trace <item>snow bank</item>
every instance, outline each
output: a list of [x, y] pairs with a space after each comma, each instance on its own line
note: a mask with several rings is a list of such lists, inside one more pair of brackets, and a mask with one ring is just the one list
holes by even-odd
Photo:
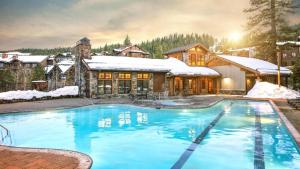
[[258, 98], [275, 98], [290, 99], [294, 99], [298, 97], [300, 97], [300, 93], [296, 91], [289, 89], [288, 88], [283, 86], [279, 87], [278, 85], [266, 82], [256, 82], [256, 83], [252, 89], [251, 89], [245, 97]]
[[57, 89], [53, 91], [45, 92], [33, 90], [19, 91], [21, 90], [15, 91], [11, 91], [0, 93], [0, 100], [12, 100], [17, 99], [30, 100], [34, 98], [52, 97], [69, 96], [77, 96], [78, 94], [78, 87], [76, 86], [65, 86], [65, 87]]

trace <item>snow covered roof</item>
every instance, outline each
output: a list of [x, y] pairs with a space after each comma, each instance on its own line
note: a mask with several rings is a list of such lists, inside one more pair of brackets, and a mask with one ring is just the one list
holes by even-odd
[[157, 59], [137, 58], [133, 57], [117, 56], [92, 56], [92, 59], [84, 59], [85, 63], [86, 62], [90, 69], [97, 70], [111, 70], [132, 71], [145, 71], [164, 72], [168, 72], [170, 68], [166, 68], [161, 59]]
[[26, 55], [28, 56], [24, 55], [19, 55], [17, 59], [24, 63], [39, 63], [43, 61], [49, 57], [45, 55]]
[[170, 69], [170, 73], [173, 75], [190, 76], [219, 76], [220, 74], [214, 70], [210, 68], [206, 67], [191, 67], [187, 65], [183, 62], [177, 59], [173, 58], [169, 58], [167, 59], [162, 59], [167, 63], [165, 63], [167, 68], [168, 66]]
[[243, 51], [248, 51], [253, 50], [256, 48], [254, 47], [250, 47], [246, 48], [242, 48], [232, 49], [227, 50], [231, 52], [235, 52], [238, 51], [236, 52]]
[[10, 54], [5, 56], [7, 57], [3, 57], [3, 54], [1, 54], [0, 58], [0, 62], [10, 63], [14, 59], [15, 55], [17, 57], [15, 59], [20, 61], [24, 63], [39, 63], [43, 61], [49, 57], [45, 55], [22, 55]]
[[58, 66], [61, 71], [62, 74], [64, 74], [76, 63], [72, 60], [64, 60], [62, 61], [57, 63]]
[[165, 54], [167, 55], [168, 54], [179, 52], [188, 50], [197, 46], [201, 46], [203, 48], [207, 51], [209, 51], [206, 47], [199, 43], [196, 43], [188, 45], [175, 48], [171, 49], [164, 53]]
[[172, 75], [183, 75], [194, 76], [198, 75], [207, 76], [219, 76], [219, 73], [209, 68], [205, 67], [191, 67], [187, 65], [183, 62], [174, 58], [162, 59], [137, 58], [133, 57], [113, 56], [93, 56], [92, 59], [84, 59], [89, 68], [93, 70], [108, 70], [131, 71], [138, 71], [161, 72], [168, 72]]
[[[217, 55], [221, 58], [227, 61], [232, 62], [246, 68], [256, 72], [262, 75], [273, 75], [277, 74], [277, 65], [274, 64], [266, 61], [254, 58], [245, 57], [226, 55]], [[281, 74], [291, 74], [291, 71], [288, 69], [284, 67], [281, 67], [280, 70], [281, 70]]]
[[[119, 48], [113, 49], [114, 52], [120, 53], [125, 50], [126, 50], [132, 47], [136, 47], [140, 49], [141, 48], [136, 45], [130, 45], [128, 46], [127, 46]], [[149, 53], [142, 50], [129, 50], [129, 52], [134, 53], [138, 53], [149, 54]]]
[[54, 66], [53, 65], [49, 65], [44, 68], [46, 74], [48, 74], [53, 70]]
[[293, 45], [300, 46], [300, 41], [285, 41], [283, 42], [279, 42], [275, 43], [279, 46], [282, 46], [288, 44]]
[[13, 52], [8, 52], [5, 54], [12, 55], [30, 55], [30, 53], [24, 53], [16, 51], [11, 51]]

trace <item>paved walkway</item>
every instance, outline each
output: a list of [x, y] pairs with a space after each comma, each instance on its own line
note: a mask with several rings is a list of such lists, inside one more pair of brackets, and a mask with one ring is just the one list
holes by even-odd
[[76, 107], [85, 106], [93, 104], [110, 103], [127, 103], [130, 101], [127, 99], [110, 99], [102, 100], [98, 99], [78, 98], [64, 98], [64, 99], [44, 100], [39, 101], [23, 102], [12, 103], [4, 104], [0, 104], [0, 113], [20, 112], [37, 111], [41, 111], [51, 109], [69, 108]]
[[[223, 99], [223, 97], [217, 96], [192, 96], [188, 97], [171, 97], [167, 100], [155, 101], [147, 101], [143, 100], [134, 102], [134, 103], [130, 100], [126, 98], [122, 98], [100, 99], [76, 98], [69, 98], [50, 100], [33, 101], [29, 102], [23, 102], [4, 104], [0, 104], [0, 113], [22, 112], [37, 111], [42, 111], [52, 109], [70, 108], [75, 107], [85, 106], [93, 104], [133, 104], [141, 106], [157, 107], [166, 108], [201, 108], [209, 106]], [[168, 104], [168, 103], [172, 102], [172, 105]]]
[[293, 125], [297, 130], [299, 133], [300, 131], [300, 110], [297, 110], [291, 107], [287, 102], [288, 101], [280, 100], [282, 101], [279, 100], [275, 101], [274, 101], [277, 106], [281, 111], [288, 119]]

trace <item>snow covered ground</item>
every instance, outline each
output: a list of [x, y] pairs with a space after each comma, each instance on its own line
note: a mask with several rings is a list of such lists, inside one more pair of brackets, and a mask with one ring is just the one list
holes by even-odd
[[289, 89], [288, 88], [283, 86], [279, 87], [278, 85], [267, 82], [256, 82], [256, 84], [254, 86], [248, 93], [245, 97], [256, 98], [273, 98], [290, 99], [294, 99], [298, 97], [300, 97], [300, 93], [296, 91]]
[[65, 86], [65, 87], [57, 89], [53, 91], [45, 92], [33, 90], [20, 91], [22, 90], [15, 91], [11, 91], [0, 93], [0, 100], [9, 100], [20, 99], [29, 100], [33, 99], [33, 97], [37, 98], [41, 98], [50, 96], [51, 97], [70, 96], [77, 96], [78, 94], [78, 86]]

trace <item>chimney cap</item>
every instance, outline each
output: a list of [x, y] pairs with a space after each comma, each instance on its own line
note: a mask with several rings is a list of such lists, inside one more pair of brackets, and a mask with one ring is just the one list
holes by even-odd
[[75, 44], [78, 45], [82, 44], [85, 45], [90, 45], [90, 39], [89, 39], [86, 37], [85, 37], [81, 39]]

